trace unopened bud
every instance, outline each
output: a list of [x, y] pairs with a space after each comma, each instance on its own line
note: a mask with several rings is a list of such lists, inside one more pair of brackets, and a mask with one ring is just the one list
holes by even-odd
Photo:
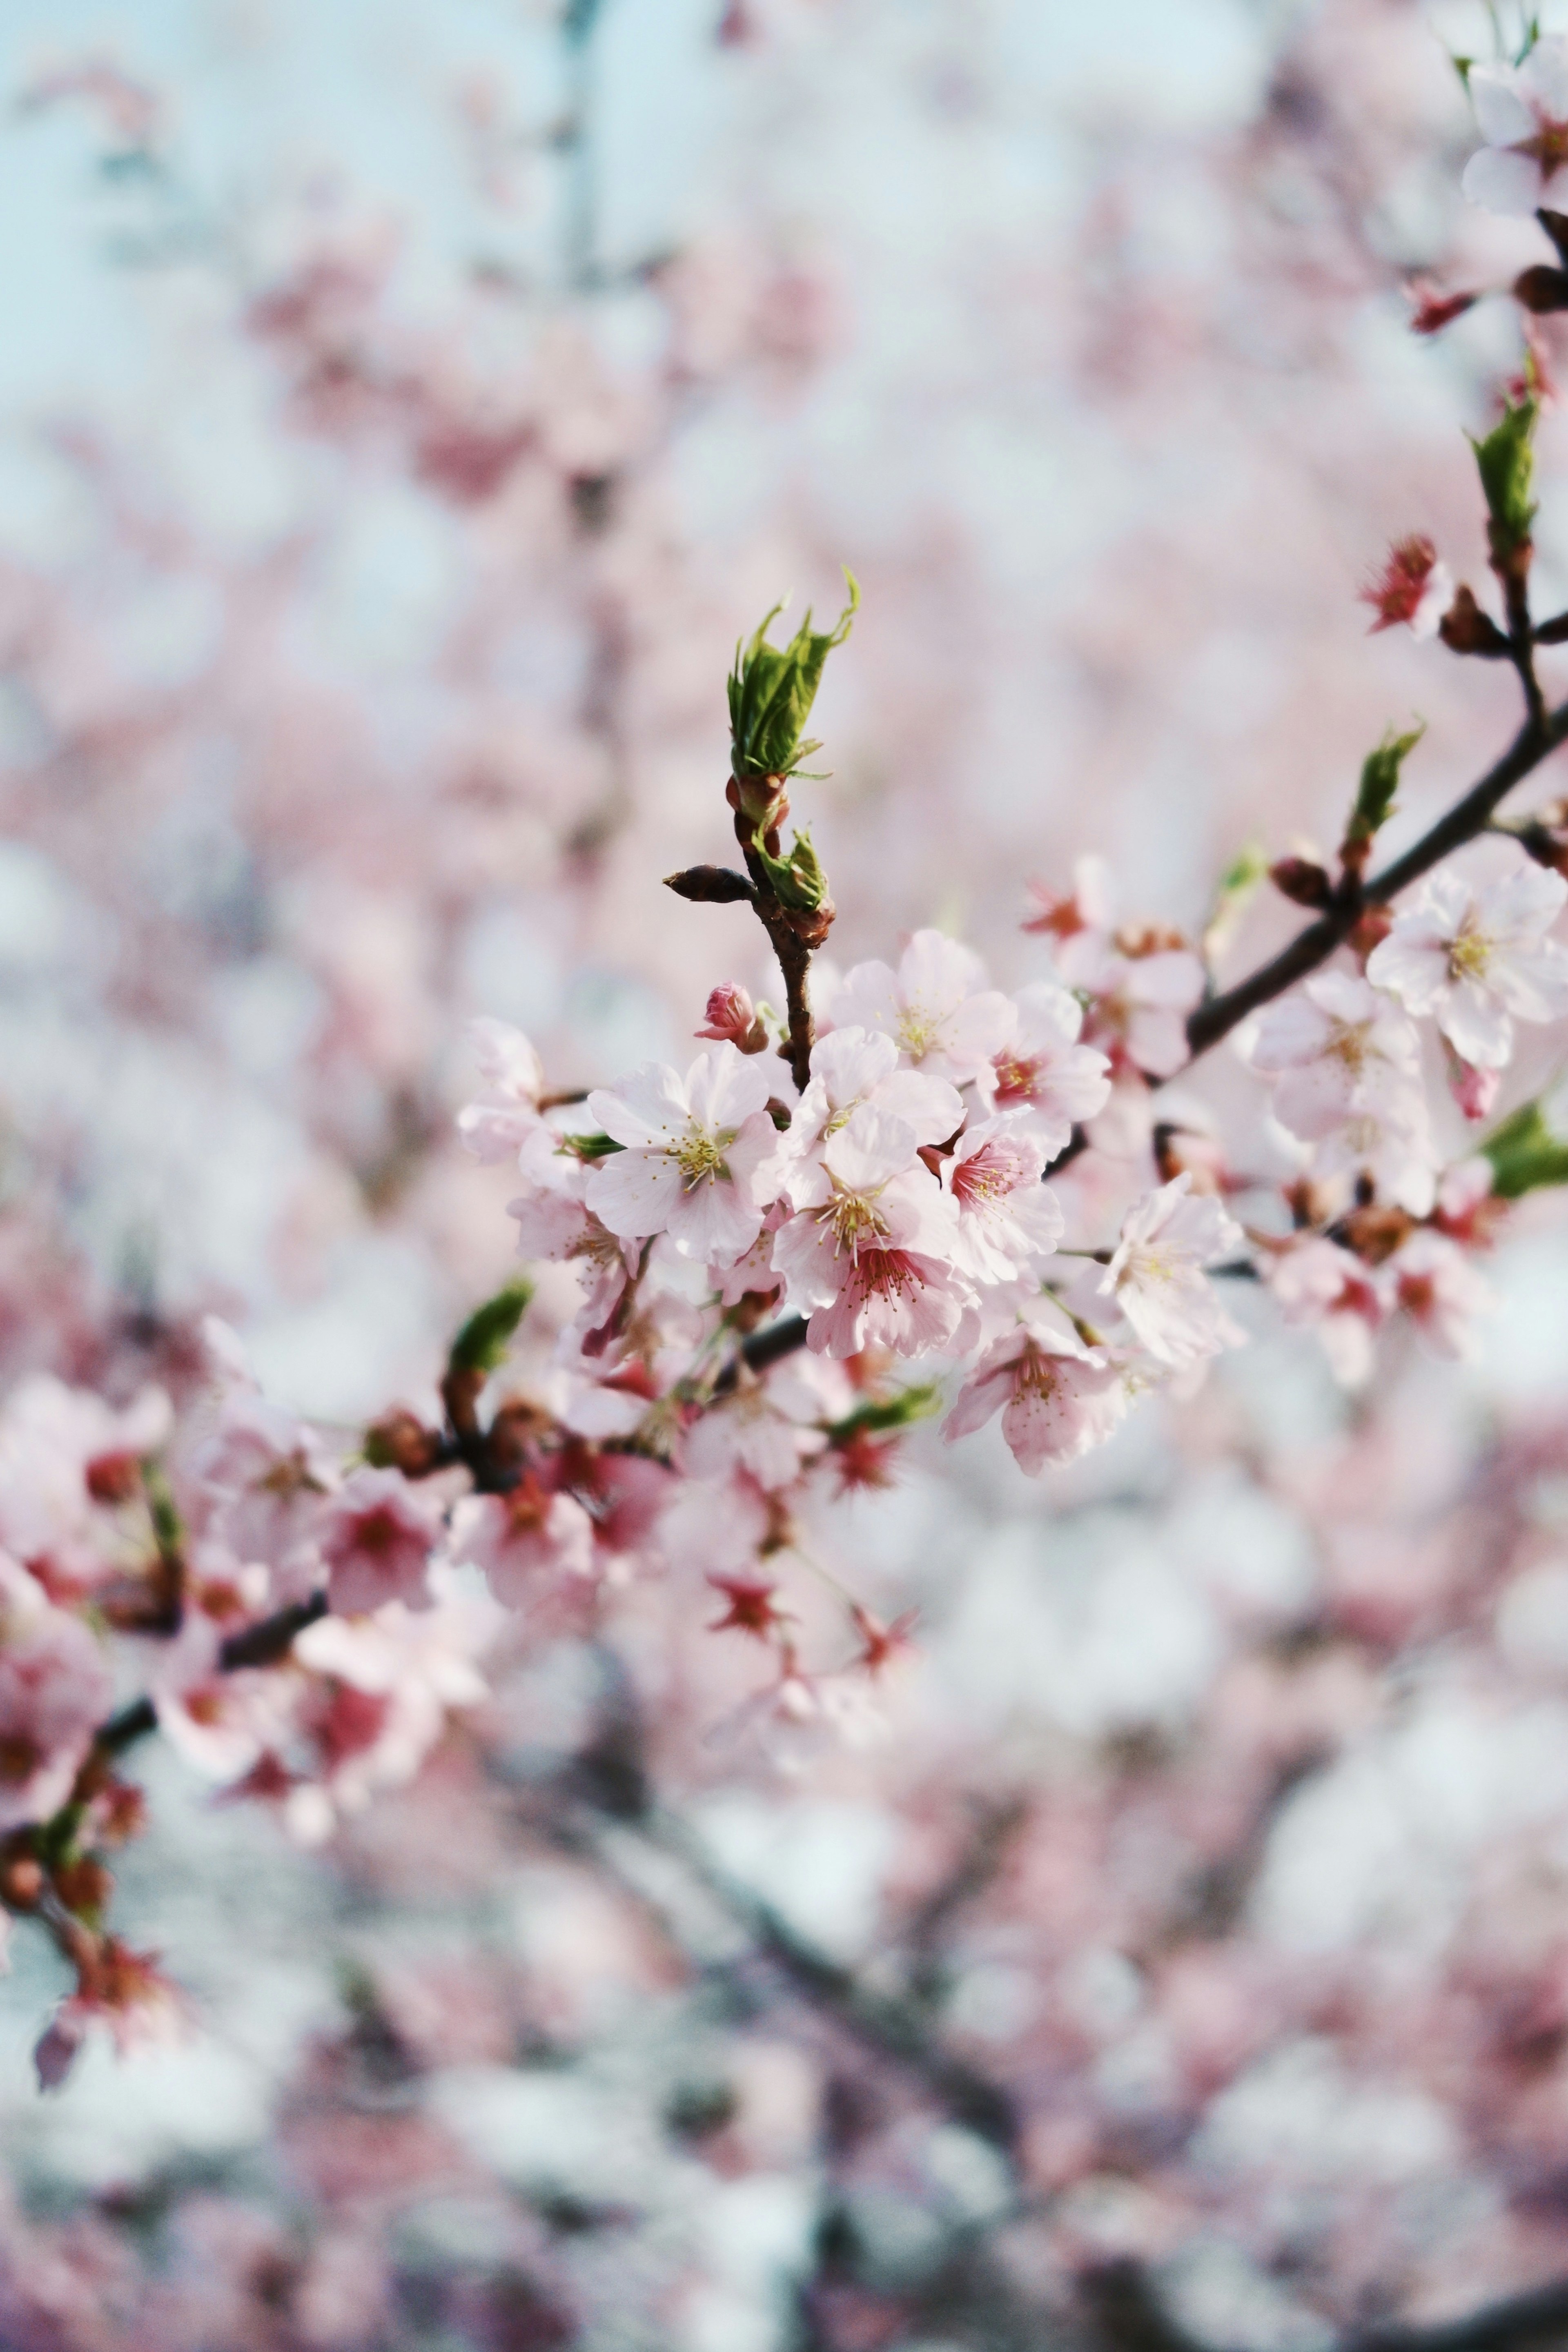
[[1445, 1059], [1447, 1078], [1453, 1099], [1468, 1120], [1479, 1121], [1488, 1117], [1494, 1108], [1500, 1088], [1501, 1070], [1478, 1067], [1462, 1059], [1445, 1040]]
[[37, 1904], [44, 1889], [44, 1873], [41, 1865], [32, 1854], [16, 1853], [0, 1863], [0, 1903], [15, 1911], [30, 1911]]
[[754, 899], [754, 887], [747, 877], [732, 869], [715, 866], [698, 866], [664, 877], [664, 885], [689, 901], [712, 903], [737, 903]]
[[120, 1452], [101, 1454], [88, 1462], [84, 1474], [87, 1489], [93, 1500], [105, 1505], [121, 1505], [133, 1499], [141, 1490], [142, 1478], [140, 1459], [134, 1453]]
[[743, 1054], [751, 1055], [764, 1051], [770, 1040], [746, 990], [736, 983], [722, 983], [709, 993], [705, 1010], [705, 1025], [694, 1033], [698, 1037], [732, 1043]]
[[1507, 636], [1479, 606], [1468, 585], [1461, 584], [1456, 591], [1451, 604], [1439, 624], [1438, 634], [1445, 646], [1458, 654], [1494, 658], [1508, 655], [1510, 649]]
[[1331, 902], [1334, 886], [1326, 869], [1314, 860], [1300, 856], [1288, 856], [1278, 861], [1269, 867], [1269, 877], [1279, 891], [1295, 904], [1312, 908], [1324, 908]]

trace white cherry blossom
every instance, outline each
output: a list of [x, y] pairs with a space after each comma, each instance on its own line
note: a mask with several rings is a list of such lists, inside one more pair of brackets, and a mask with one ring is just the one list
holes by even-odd
[[456, 1125], [464, 1148], [482, 1161], [496, 1164], [514, 1156], [541, 1122], [539, 1105], [545, 1081], [540, 1055], [522, 1031], [489, 1017], [472, 1020], [468, 1026], [468, 1040], [486, 1089], [458, 1112]]
[[865, 962], [850, 970], [831, 1006], [835, 1029], [856, 1025], [889, 1035], [912, 1066], [928, 1077], [945, 1078], [957, 1087], [973, 1079], [1005, 1042], [1014, 1018], [1007, 998], [988, 987], [984, 965], [973, 952], [931, 928], [914, 933], [895, 971], [882, 961]]
[[1300, 992], [1282, 998], [1264, 1011], [1243, 1050], [1254, 1068], [1277, 1079], [1271, 1108], [1281, 1124], [1302, 1140], [1318, 1141], [1347, 1120], [1368, 1111], [1397, 1114], [1415, 1098], [1407, 1125], [1416, 1123], [1420, 1069], [1420, 1041], [1410, 1022], [1373, 986], [1346, 971], [1328, 971], [1309, 979]]
[[1394, 995], [1409, 1013], [1433, 1016], [1462, 1061], [1481, 1069], [1502, 1069], [1513, 1052], [1513, 1022], [1542, 1023], [1568, 1013], [1568, 952], [1547, 936], [1568, 899], [1568, 885], [1560, 875], [1529, 864], [1478, 890], [1451, 871], [1429, 879], [1416, 905], [1397, 918], [1392, 931], [1368, 959], [1368, 979]]
[[1494, 213], [1529, 217], [1539, 208], [1568, 210], [1568, 39], [1550, 35], [1539, 40], [1521, 65], [1473, 64], [1467, 83], [1485, 144], [1471, 156], [1463, 174], [1462, 191], [1470, 201]]
[[777, 1135], [765, 1107], [773, 1085], [769, 1071], [726, 1042], [700, 1054], [683, 1078], [668, 1066], [646, 1063], [613, 1088], [597, 1090], [588, 1097], [587, 1113], [622, 1149], [595, 1168], [585, 1189], [585, 1202], [612, 1234], [642, 1239], [666, 1232], [681, 1255], [720, 1265], [731, 1264], [750, 1248], [761, 1228], [767, 1198], [757, 1181], [758, 1172], [773, 1154]]
[[1124, 1220], [1120, 1243], [1099, 1286], [1100, 1296], [1113, 1299], [1151, 1356], [1173, 1369], [1184, 1369], [1242, 1339], [1203, 1269], [1244, 1247], [1242, 1230], [1212, 1195], [1193, 1195], [1190, 1175], [1185, 1171], [1136, 1203]]

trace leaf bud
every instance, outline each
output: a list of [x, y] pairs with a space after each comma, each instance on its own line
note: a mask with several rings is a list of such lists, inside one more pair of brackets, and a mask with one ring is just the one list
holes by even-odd
[[[766, 643], [766, 631], [784, 605], [774, 605], [748, 643], [739, 646], [728, 687], [731, 731], [731, 774], [742, 790], [749, 781], [760, 779], [775, 785], [801, 770], [801, 762], [821, 746], [803, 738], [829, 652], [847, 636], [860, 597], [855, 576], [845, 571], [850, 600], [832, 632], [813, 632], [809, 609], [794, 638], [782, 650]], [[763, 821], [747, 806], [742, 812], [754, 822]]]
[[664, 877], [664, 885], [686, 900], [701, 903], [736, 903], [754, 900], [754, 888], [748, 877], [733, 869], [703, 864]]
[[1321, 909], [1331, 903], [1333, 894], [1333, 885], [1326, 869], [1314, 860], [1293, 855], [1279, 860], [1268, 868], [1269, 877], [1279, 890], [1294, 903], [1308, 908]]
[[1489, 518], [1489, 536], [1495, 563], [1504, 568], [1529, 548], [1537, 507], [1531, 496], [1533, 467], [1533, 434], [1539, 413], [1539, 402], [1531, 394], [1516, 403], [1505, 403], [1502, 417], [1488, 435], [1472, 442]]
[[1507, 636], [1480, 607], [1468, 585], [1461, 584], [1457, 588], [1450, 607], [1438, 625], [1438, 635], [1445, 646], [1458, 654], [1494, 658], [1509, 656], [1510, 649]]
[[1426, 731], [1420, 722], [1413, 730], [1399, 736], [1390, 730], [1363, 762], [1356, 797], [1341, 853], [1347, 868], [1358, 873], [1364, 865], [1373, 840], [1393, 812], [1403, 763]]

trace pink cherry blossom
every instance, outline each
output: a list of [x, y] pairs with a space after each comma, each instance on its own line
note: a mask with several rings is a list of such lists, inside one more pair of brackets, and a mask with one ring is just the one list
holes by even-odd
[[1039, 1138], [1013, 1118], [994, 1118], [968, 1129], [942, 1165], [942, 1181], [958, 1213], [953, 1261], [977, 1283], [1012, 1282], [1026, 1269], [1037, 1267], [1056, 1250], [1065, 1227], [1060, 1205], [1042, 1181], [1047, 1154]]
[[1102, 856], [1089, 855], [1074, 861], [1074, 888], [1066, 895], [1036, 879], [1027, 886], [1035, 906], [1021, 926], [1026, 933], [1046, 935], [1055, 942], [1052, 951], [1058, 969], [1070, 984], [1077, 985], [1082, 969], [1091, 968], [1115, 923], [1116, 896], [1110, 866]]
[[1431, 877], [1414, 908], [1397, 916], [1391, 934], [1374, 950], [1366, 966], [1370, 982], [1394, 994], [1409, 1013], [1435, 1015], [1440, 1030], [1464, 1061], [1482, 1069], [1505, 1067], [1513, 1049], [1513, 1022], [1542, 1023], [1568, 1013], [1568, 952], [1547, 936], [1568, 899], [1568, 880], [1531, 863], [1478, 890], [1449, 871]]
[[1463, 173], [1462, 191], [1470, 201], [1494, 213], [1527, 216], [1542, 207], [1554, 210], [1568, 208], [1568, 39], [1551, 35], [1537, 41], [1521, 65], [1477, 63], [1468, 69], [1468, 86], [1485, 144], [1472, 155]]
[[1316, 1328], [1336, 1379], [1348, 1389], [1362, 1385], [1370, 1377], [1373, 1360], [1373, 1339], [1385, 1315], [1385, 1296], [1362, 1261], [1324, 1236], [1305, 1238], [1268, 1263], [1267, 1277], [1287, 1323]]
[[1098, 1288], [1100, 1296], [1113, 1300], [1152, 1356], [1175, 1370], [1189, 1366], [1243, 1339], [1202, 1269], [1244, 1248], [1243, 1232], [1213, 1195], [1194, 1195], [1189, 1173], [1184, 1172], [1135, 1204], [1123, 1222], [1121, 1239]]
[[323, 1506], [339, 1486], [339, 1474], [316, 1433], [296, 1417], [252, 1390], [235, 1385], [219, 1399], [216, 1425], [197, 1457], [196, 1470], [213, 1503], [212, 1531], [240, 1563], [261, 1563], [272, 1570], [274, 1600], [300, 1599], [318, 1581]]
[[411, 1779], [443, 1731], [449, 1713], [472, 1707], [486, 1696], [488, 1686], [478, 1664], [506, 1621], [501, 1608], [485, 1593], [462, 1590], [452, 1570], [438, 1563], [431, 1570], [429, 1605], [416, 1612], [395, 1601], [368, 1616], [322, 1618], [296, 1637], [293, 1656], [316, 1682], [300, 1718], [318, 1741], [321, 1777], [293, 1790], [284, 1807], [285, 1824], [300, 1843], [315, 1843], [330, 1833], [339, 1812], [361, 1811], [378, 1789], [395, 1787]]
[[427, 1605], [426, 1569], [435, 1540], [429, 1508], [397, 1470], [364, 1467], [352, 1473], [324, 1513], [319, 1549], [328, 1571], [328, 1598], [334, 1613], [358, 1616], [395, 1600], [417, 1606]]
[[1459, 1358], [1473, 1354], [1477, 1346], [1476, 1319], [1489, 1311], [1494, 1299], [1489, 1286], [1455, 1241], [1428, 1228], [1416, 1231], [1388, 1260], [1381, 1271], [1397, 1306], [1413, 1318], [1441, 1353]]
[[116, 1412], [101, 1399], [44, 1373], [19, 1383], [0, 1414], [0, 1544], [60, 1586], [94, 1584], [112, 1568], [118, 1544], [102, 1506], [133, 1499], [140, 1491], [140, 1461], [157, 1453], [169, 1437], [173, 1418], [169, 1399], [162, 1390], [147, 1389], [125, 1411]]
[[799, 1475], [804, 1463], [823, 1450], [827, 1437], [815, 1425], [822, 1409], [820, 1399], [786, 1366], [774, 1369], [764, 1380], [744, 1374], [732, 1391], [695, 1422], [684, 1439], [680, 1459], [687, 1473], [700, 1478], [717, 1478], [739, 1470], [748, 1474], [765, 1493], [787, 1488]]
[[955, 1087], [944, 1079], [903, 1066], [896, 1040], [884, 1032], [847, 1024], [817, 1040], [812, 1051], [809, 1080], [763, 1179], [796, 1206], [796, 1189], [821, 1185], [812, 1163], [825, 1143], [841, 1130], [862, 1103], [897, 1120], [909, 1130], [911, 1149], [942, 1144], [963, 1124], [964, 1105]]
[[484, 1091], [458, 1113], [457, 1127], [464, 1147], [480, 1160], [494, 1163], [512, 1158], [540, 1123], [539, 1105], [544, 1084], [542, 1066], [536, 1049], [521, 1030], [485, 1016], [468, 1023], [468, 1040], [486, 1086]]
[[1417, 641], [1434, 637], [1454, 597], [1454, 580], [1447, 565], [1438, 560], [1434, 543], [1426, 536], [1414, 535], [1393, 545], [1383, 571], [1361, 591], [1361, 600], [1373, 607], [1375, 615], [1369, 632], [1373, 634], [1398, 625], [1407, 626]]
[[759, 1021], [750, 992], [737, 983], [723, 983], [711, 991], [706, 1003], [704, 1024], [695, 1034], [698, 1037], [733, 1044], [743, 1053], [752, 1054], [764, 1051], [769, 1042], [764, 1025]]
[[1110, 1091], [1110, 1064], [1103, 1053], [1079, 1042], [1084, 1019], [1082, 1004], [1068, 990], [1050, 982], [1030, 983], [1016, 992], [1016, 1018], [1006, 1043], [976, 1075], [976, 1091], [990, 1111], [1019, 1118], [1038, 1136], [1048, 1158], [1066, 1149], [1075, 1125], [1092, 1118], [1105, 1107]]
[[1146, 954], [1128, 955], [1108, 945], [1075, 969], [1074, 982], [1090, 995], [1086, 1033], [1089, 1043], [1105, 1050], [1114, 1066], [1125, 1066], [1155, 1079], [1172, 1076], [1190, 1058], [1184, 1018], [1201, 1000], [1206, 981], [1200, 958], [1185, 949], [1161, 949]]
[[979, 1360], [948, 1414], [942, 1433], [949, 1442], [974, 1432], [1000, 1410], [1004, 1437], [1020, 1465], [1029, 1475], [1075, 1459], [1110, 1436], [1126, 1411], [1127, 1392], [1121, 1370], [1104, 1349], [1089, 1348], [1041, 1302], [1026, 1309], [1016, 1329], [995, 1342]]
[[639, 1255], [637, 1241], [612, 1233], [586, 1203], [591, 1171], [575, 1153], [560, 1150], [552, 1130], [542, 1126], [523, 1142], [518, 1160], [526, 1190], [508, 1204], [508, 1213], [518, 1224], [518, 1255], [531, 1262], [567, 1262], [578, 1265], [586, 1294], [578, 1319], [584, 1331], [601, 1331], [621, 1300]]
[[101, 1646], [79, 1619], [49, 1604], [37, 1582], [17, 1564], [0, 1552], [0, 1831], [49, 1817], [65, 1801], [97, 1727], [108, 1713], [114, 1685]]
[[914, 1158], [913, 1135], [902, 1122], [864, 1104], [828, 1142], [795, 1191], [802, 1208], [779, 1230], [773, 1261], [784, 1279], [788, 1304], [809, 1317], [808, 1345], [840, 1360], [877, 1343], [910, 1355], [941, 1345], [955, 1329], [969, 1293], [952, 1261], [957, 1219], [950, 1196]]
[[174, 1985], [162, 1973], [155, 1955], [136, 1953], [111, 1935], [79, 1960], [79, 1988], [60, 2004], [33, 2053], [40, 2087], [47, 2091], [61, 2087], [89, 2032], [97, 2025], [108, 2030], [121, 2053], [178, 2038], [187, 2023], [186, 2007]]
[[611, 1232], [625, 1237], [645, 1238], [667, 1232], [681, 1255], [717, 1265], [731, 1264], [750, 1248], [760, 1230], [766, 1202], [761, 1195], [756, 1176], [776, 1144], [776, 1132], [765, 1107], [773, 1085], [769, 1071], [728, 1043], [709, 1048], [693, 1062], [684, 1079], [667, 1066], [647, 1063], [614, 1088], [594, 1091], [586, 1106], [593, 1119], [623, 1148], [594, 1169], [585, 1192], [586, 1203]]
[[563, 1575], [585, 1578], [593, 1573], [593, 1523], [584, 1507], [568, 1494], [547, 1491], [531, 1470], [506, 1494], [467, 1496], [455, 1508], [449, 1556], [455, 1562], [469, 1562], [480, 1569], [495, 1599], [510, 1608], [525, 1606], [542, 1580]]
[[1005, 1043], [1014, 1019], [1005, 997], [988, 987], [984, 968], [973, 952], [932, 929], [914, 933], [895, 973], [886, 963], [872, 961], [855, 966], [847, 974], [830, 1008], [836, 1029], [856, 1026], [888, 1035], [921, 1074], [961, 1086], [973, 1079]]

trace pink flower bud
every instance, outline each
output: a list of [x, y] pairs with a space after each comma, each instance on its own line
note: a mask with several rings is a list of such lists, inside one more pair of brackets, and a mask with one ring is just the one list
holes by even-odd
[[705, 1009], [705, 1025], [693, 1034], [700, 1037], [734, 1044], [742, 1053], [752, 1054], [763, 1050], [768, 1039], [747, 991], [736, 983], [722, 983], [710, 992]]
[[1448, 1084], [1454, 1099], [1468, 1119], [1478, 1121], [1489, 1116], [1494, 1107], [1500, 1086], [1502, 1074], [1501, 1070], [1478, 1067], [1464, 1061], [1445, 1041], [1445, 1055]]

